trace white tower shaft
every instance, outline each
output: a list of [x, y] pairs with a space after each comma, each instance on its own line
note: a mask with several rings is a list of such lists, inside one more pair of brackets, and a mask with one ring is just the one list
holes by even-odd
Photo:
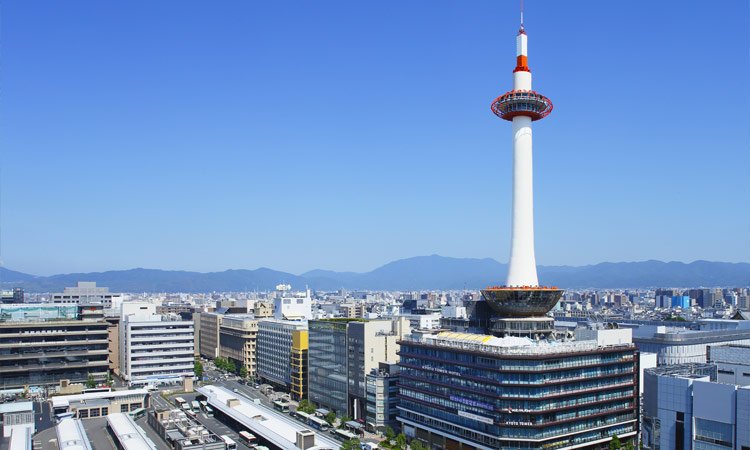
[[[533, 192], [532, 121], [531, 117], [521, 115], [512, 118], [513, 134], [513, 188], [511, 253], [506, 286], [538, 286], [538, 281], [535, 257], [534, 233]], [[526, 66], [527, 54], [527, 36], [522, 31], [517, 37], [517, 54], [519, 66], [514, 73], [514, 91], [531, 91], [531, 74]]]

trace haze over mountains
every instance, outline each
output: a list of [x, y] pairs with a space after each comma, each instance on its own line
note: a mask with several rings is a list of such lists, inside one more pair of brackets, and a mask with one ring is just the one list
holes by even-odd
[[[394, 261], [369, 272], [362, 273], [313, 270], [299, 275], [263, 268], [252, 270], [241, 269], [207, 273], [136, 268], [136, 269], [100, 272], [63, 274], [43, 277], [26, 274], [2, 268], [0, 274], [4, 288], [19, 286], [30, 292], [57, 292], [68, 286], [75, 286], [78, 281], [93, 281], [116, 292], [197, 292], [271, 290], [279, 283], [287, 283], [297, 290], [308, 286], [312, 289], [331, 290], [342, 288], [378, 290], [475, 289], [504, 283], [508, 266], [493, 259], [455, 258], [433, 255], [410, 258]], [[538, 266], [539, 278], [544, 284], [568, 288], [632, 288], [678, 286], [690, 287], [701, 286], [750, 286], [750, 263], [731, 263], [700, 261], [690, 263], [653, 261], [605, 263], [586, 266]]]

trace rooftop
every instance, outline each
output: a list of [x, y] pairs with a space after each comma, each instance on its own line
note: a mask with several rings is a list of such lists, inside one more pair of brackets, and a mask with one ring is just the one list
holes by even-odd
[[57, 438], [59, 447], [62, 450], [91, 450], [92, 448], [88, 437], [85, 431], [81, 420], [69, 418], [65, 418], [56, 427]]
[[109, 391], [84, 393], [82, 394], [64, 395], [51, 397], [51, 400], [53, 409], [58, 408], [68, 407], [70, 403], [103, 399], [109, 399], [126, 396], [135, 395], [147, 395], [148, 391], [145, 389], [135, 389], [131, 390]]

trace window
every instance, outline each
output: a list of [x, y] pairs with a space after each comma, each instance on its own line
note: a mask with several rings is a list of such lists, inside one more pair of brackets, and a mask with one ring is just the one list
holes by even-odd
[[124, 413], [129, 411], [129, 405], [127, 404], [121, 404], [120, 407], [120, 412]]
[[87, 410], [78, 410], [78, 417], [81, 418], [88, 418], [89, 416], [89, 411]]

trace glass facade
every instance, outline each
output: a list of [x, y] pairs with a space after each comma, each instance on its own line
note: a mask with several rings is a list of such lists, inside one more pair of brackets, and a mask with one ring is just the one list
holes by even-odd
[[535, 354], [532, 349], [526, 354], [503, 355], [463, 348], [407, 340], [401, 342], [400, 402], [401, 420], [405, 425], [443, 436], [437, 440], [424, 438], [434, 445], [443, 445], [440, 440], [449, 436], [490, 448], [560, 448], [604, 439], [614, 434], [621, 436], [635, 432], [638, 406], [635, 348], [631, 345], [614, 346], [579, 352]]
[[347, 414], [348, 408], [347, 375], [347, 323], [343, 321], [321, 321], [309, 321], [308, 382], [309, 399], [318, 405], [323, 406], [340, 414]]

